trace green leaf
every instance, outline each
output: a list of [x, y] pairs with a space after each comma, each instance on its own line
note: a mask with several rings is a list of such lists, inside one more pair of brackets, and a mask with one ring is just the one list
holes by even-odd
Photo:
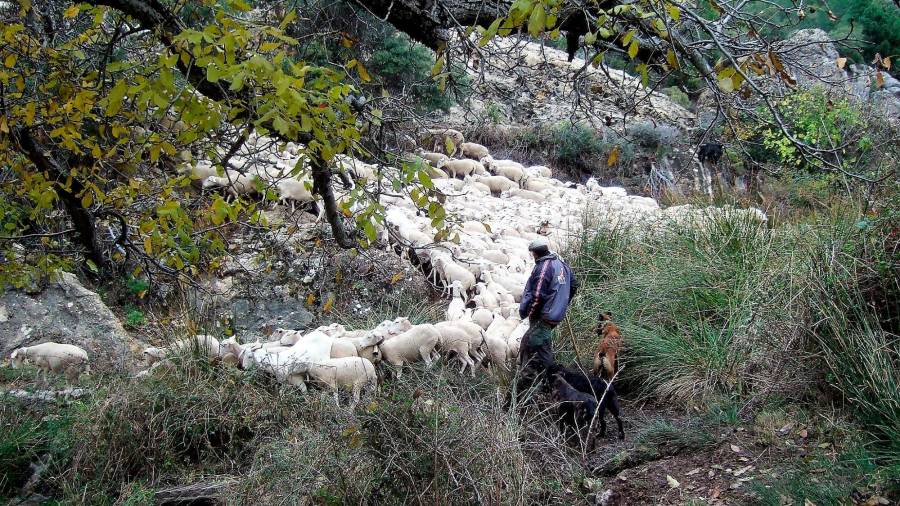
[[680, 18], [681, 13], [681, 9], [674, 5], [670, 4], [666, 4], [666, 11], [668, 15], [674, 22], [678, 22]]
[[117, 114], [121, 107], [127, 88], [127, 84], [125, 80], [121, 78], [110, 91], [108, 97], [108, 104], [106, 110], [106, 116], [111, 117]]
[[425, 188], [432, 189], [434, 188], [433, 182], [425, 170], [420, 170], [417, 174], [419, 180]]
[[444, 55], [440, 55], [437, 59], [431, 70], [431, 76], [435, 76], [439, 74], [443, 68], [445, 63], [445, 59]]
[[531, 13], [528, 24], [528, 31], [532, 36], [536, 37], [546, 28], [546, 13], [543, 4], [537, 3], [534, 7]]
[[478, 45], [483, 47], [495, 36], [499, 28], [503, 18], [499, 18], [492, 22], [479, 40]]
[[362, 225], [364, 233], [366, 237], [370, 243], [374, 243], [377, 237], [377, 232], [374, 226], [371, 221], [367, 219]]
[[588, 32], [584, 37], [584, 41], [586, 45], [591, 45], [595, 43], [597, 39], [597, 34], [594, 32]]

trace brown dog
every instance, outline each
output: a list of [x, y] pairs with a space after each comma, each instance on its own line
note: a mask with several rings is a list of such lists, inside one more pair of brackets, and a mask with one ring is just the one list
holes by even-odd
[[593, 374], [600, 376], [609, 381], [611, 381], [617, 369], [616, 361], [621, 345], [622, 340], [619, 328], [612, 321], [612, 315], [608, 312], [599, 314], [599, 321], [595, 331], [600, 339], [594, 357], [593, 369], [592, 370]]

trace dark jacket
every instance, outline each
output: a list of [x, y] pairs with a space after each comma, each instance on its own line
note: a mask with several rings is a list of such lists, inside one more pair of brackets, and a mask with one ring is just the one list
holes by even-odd
[[525, 287], [519, 309], [520, 317], [529, 319], [533, 321], [540, 320], [552, 326], [557, 325], [563, 318], [569, 303], [574, 296], [578, 287], [570, 267], [554, 253], [549, 253], [538, 259]]

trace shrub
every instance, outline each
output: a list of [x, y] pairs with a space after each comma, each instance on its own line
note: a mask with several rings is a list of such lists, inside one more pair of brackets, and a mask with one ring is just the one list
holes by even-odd
[[686, 93], [676, 86], [671, 86], [662, 89], [661, 91], [675, 103], [687, 109], [691, 107], [692, 103], [689, 97]]
[[26, 482], [33, 472], [29, 464], [43, 462], [55, 469], [65, 465], [74, 440], [72, 429], [72, 421], [73, 409], [53, 409], [48, 413], [36, 412], [25, 403], [9, 396], [0, 396], [0, 497], [8, 497], [18, 491]]
[[145, 316], [143, 312], [135, 308], [127, 308], [126, 316], [124, 326], [127, 328], [137, 328], [141, 326], [145, 323]]
[[660, 155], [671, 149], [672, 144], [676, 141], [679, 132], [677, 128], [667, 125], [655, 125], [649, 122], [634, 124], [628, 128], [628, 134], [637, 145]]
[[385, 86], [392, 90], [412, 89], [412, 95], [424, 111], [442, 110], [446, 112], [455, 103], [453, 95], [460, 96], [468, 94], [472, 81], [463, 70], [456, 68], [451, 69], [449, 80], [451, 85], [448, 90], [441, 90], [431, 75], [431, 69], [434, 63], [434, 54], [424, 46], [413, 42], [405, 35], [393, 35], [384, 39], [371, 58], [371, 66], [374, 72], [382, 77]]

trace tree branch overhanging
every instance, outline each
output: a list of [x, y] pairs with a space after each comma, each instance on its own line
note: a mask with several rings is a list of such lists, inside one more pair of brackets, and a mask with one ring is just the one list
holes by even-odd
[[[142, 28], [153, 32], [166, 47], [176, 55], [187, 51], [174, 42], [178, 34], [185, 28], [177, 16], [158, 0], [88, 0], [90, 4], [110, 7], [137, 20]], [[228, 101], [242, 108], [243, 112], [235, 116], [233, 120], [255, 120], [248, 106], [252, 90], [230, 91], [229, 82], [224, 79], [215, 84], [207, 80], [205, 70], [194, 64], [193, 56], [188, 52], [187, 64], [178, 57], [177, 68], [189, 83], [201, 94], [214, 101]], [[352, 248], [357, 246], [343, 227], [331, 186], [331, 174], [323, 160], [312, 159], [314, 191], [322, 197], [326, 216], [336, 240], [342, 248]], [[301, 133], [295, 138], [289, 138], [278, 133], [276, 128], [268, 128], [276, 138], [288, 142], [308, 143], [313, 139], [310, 133]]]

